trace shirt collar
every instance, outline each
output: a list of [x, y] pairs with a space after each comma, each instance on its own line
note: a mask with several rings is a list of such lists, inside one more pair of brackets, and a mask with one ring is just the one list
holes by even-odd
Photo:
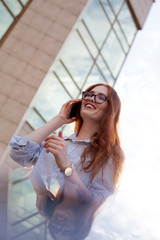
[[90, 143], [90, 138], [88, 139], [81, 140], [77, 140], [76, 137], [78, 133], [79, 132], [77, 132], [73, 133], [73, 134], [66, 138], [64, 139], [67, 140], [71, 140], [73, 142], [79, 142]]

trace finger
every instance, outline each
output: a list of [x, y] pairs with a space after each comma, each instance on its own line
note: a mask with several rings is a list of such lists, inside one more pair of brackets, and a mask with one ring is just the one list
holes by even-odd
[[47, 141], [44, 143], [44, 146], [45, 148], [53, 144], [59, 146], [60, 147], [64, 147], [65, 145], [65, 141], [64, 140], [62, 141], [57, 140], [53, 139], [51, 139]]
[[52, 135], [51, 135], [45, 138], [44, 141], [49, 141], [47, 140], [53, 139], [54, 141], [54, 139], [59, 141], [63, 141], [64, 140], [60, 137], [54, 134]]
[[50, 148], [57, 150], [61, 150], [63, 146], [59, 145], [49, 142], [50, 143], [47, 143], [45, 147], [46, 149], [47, 151], [49, 147]]
[[53, 154], [55, 156], [57, 156], [59, 152], [57, 150], [50, 147], [48, 147], [47, 149], [46, 147], [46, 152], [49, 153], [49, 152]]
[[63, 139], [62, 131], [59, 131], [58, 136], [59, 137]]
[[66, 106], [70, 105], [70, 103], [78, 102], [82, 102], [82, 99], [72, 99], [68, 101], [63, 105], [68, 105]]

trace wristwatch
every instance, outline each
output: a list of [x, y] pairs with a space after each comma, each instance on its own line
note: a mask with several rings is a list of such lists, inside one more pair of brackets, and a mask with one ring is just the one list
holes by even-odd
[[64, 170], [64, 174], [69, 177], [70, 176], [72, 175], [74, 168], [73, 163], [71, 163], [70, 167], [68, 167]]

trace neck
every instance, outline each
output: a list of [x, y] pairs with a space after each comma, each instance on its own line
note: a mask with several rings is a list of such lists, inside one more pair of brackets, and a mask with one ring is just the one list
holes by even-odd
[[88, 122], [83, 122], [82, 126], [78, 134], [77, 139], [78, 140], [88, 139], [92, 137], [98, 130], [99, 128], [99, 124], [87, 121]]

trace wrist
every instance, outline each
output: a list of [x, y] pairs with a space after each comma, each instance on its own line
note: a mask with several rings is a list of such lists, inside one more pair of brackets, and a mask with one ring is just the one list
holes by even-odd
[[69, 162], [71, 163], [67, 165], [63, 168], [63, 171], [61, 168], [61, 170], [65, 175], [65, 176], [69, 177], [67, 176], [71, 176], [74, 170], [74, 168], [73, 163]]
[[66, 168], [70, 167], [72, 164], [70, 161], [68, 161], [60, 167], [60, 169], [63, 173], [64, 172]]
[[[54, 123], [56, 120], [57, 124], [57, 128], [59, 128], [63, 126], [64, 124], [64, 119], [59, 115], [56, 116], [50, 120]], [[53, 123], [53, 125], [54, 125], [54, 124]]]

